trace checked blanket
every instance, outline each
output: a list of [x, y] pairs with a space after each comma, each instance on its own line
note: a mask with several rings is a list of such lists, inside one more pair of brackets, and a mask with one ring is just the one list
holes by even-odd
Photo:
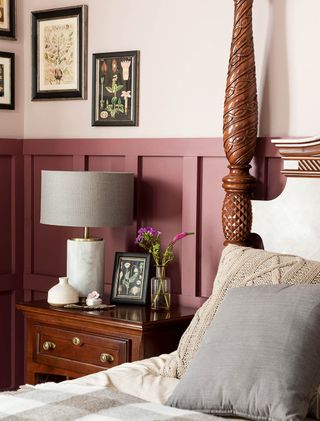
[[101, 421], [105, 420], [114, 421], [120, 420], [137, 421], [165, 421], [169, 420], [212, 421], [221, 420], [221, 418], [186, 410], [182, 410], [144, 401], [138, 398], [122, 393], [111, 387], [106, 387], [82, 385], [66, 382], [61, 384], [51, 383], [42, 384], [35, 386], [25, 386], [17, 392], [4, 392], [0, 394], [0, 420], [13, 421], [67, 421], [71, 420], [92, 421]]

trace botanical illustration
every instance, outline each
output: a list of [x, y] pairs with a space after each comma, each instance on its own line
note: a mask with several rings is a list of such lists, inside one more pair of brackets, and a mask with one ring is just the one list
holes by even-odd
[[74, 68], [74, 46], [76, 29], [73, 23], [68, 22], [49, 26], [49, 25], [44, 28], [44, 48], [43, 52], [44, 56], [44, 83], [47, 85], [58, 85], [62, 84], [64, 85], [73, 84], [75, 79]]
[[0, 110], [4, 109], [13, 110], [15, 105], [14, 84], [14, 67], [15, 57], [14, 53], [6, 52], [0, 52]]
[[87, 67], [85, 63], [87, 51], [87, 12], [88, 8], [85, 4], [80, 6], [66, 7], [55, 9], [43, 10], [32, 12], [32, 100], [86, 99], [86, 89]]
[[118, 278], [116, 294], [119, 296], [128, 296], [134, 298], [141, 298], [142, 294], [143, 283], [145, 268], [145, 261], [141, 259], [133, 258], [119, 258], [118, 274]]
[[0, 25], [4, 23], [5, 18], [4, 15], [4, 0], [0, 0]]
[[0, 97], [3, 97], [4, 95], [4, 65], [2, 64], [0, 64]]
[[0, 0], [0, 37], [3, 38], [15, 38], [15, 24], [16, 26], [15, 19], [15, 8], [16, 0]]
[[96, 106], [98, 113], [97, 118], [101, 121], [120, 121], [131, 120], [132, 116], [133, 79], [133, 58], [124, 56], [122, 57], [107, 57], [98, 59], [96, 63], [98, 79], [96, 82], [99, 86], [97, 90]]

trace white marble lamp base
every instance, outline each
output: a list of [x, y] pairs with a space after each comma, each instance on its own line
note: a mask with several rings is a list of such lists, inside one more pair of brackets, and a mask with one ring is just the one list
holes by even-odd
[[97, 291], [102, 298], [104, 291], [104, 240], [94, 241], [85, 241], [69, 240], [67, 241], [67, 276], [69, 279], [69, 284], [78, 291], [80, 297], [86, 297], [90, 291]]

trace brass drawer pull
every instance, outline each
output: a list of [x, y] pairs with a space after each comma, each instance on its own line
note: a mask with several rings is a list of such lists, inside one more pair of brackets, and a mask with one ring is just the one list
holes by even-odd
[[110, 363], [114, 361], [114, 356], [110, 354], [106, 353], [101, 353], [100, 356], [100, 362], [104, 363], [109, 362], [110, 362]]
[[75, 346], [77, 346], [81, 345], [81, 340], [77, 337], [73, 337], [72, 342]]
[[43, 349], [46, 351], [55, 349], [56, 346], [55, 343], [54, 343], [50, 341], [45, 341], [43, 344]]

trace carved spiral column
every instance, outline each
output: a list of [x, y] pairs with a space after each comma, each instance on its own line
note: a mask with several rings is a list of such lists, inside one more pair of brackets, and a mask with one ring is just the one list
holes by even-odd
[[248, 173], [251, 167], [249, 163], [254, 155], [257, 133], [257, 124], [258, 118], [254, 50], [252, 28], [252, 10], [253, 0], [234, 0], [235, 8], [233, 33], [228, 72], [224, 109], [223, 135], [224, 147], [229, 164], [229, 174], [223, 178], [223, 187], [226, 193], [222, 211], [222, 220], [225, 239], [225, 244], [232, 244], [247, 245], [250, 234], [252, 221], [251, 194], [255, 186], [255, 178]]

